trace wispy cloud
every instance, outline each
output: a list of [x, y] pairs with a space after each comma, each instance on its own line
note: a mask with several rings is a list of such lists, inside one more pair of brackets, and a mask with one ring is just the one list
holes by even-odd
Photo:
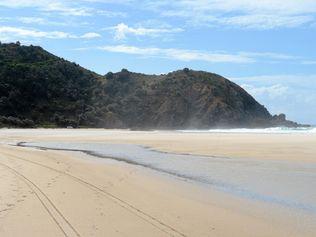
[[248, 77], [230, 78], [235, 82], [239, 84], [258, 100], [261, 103], [267, 106], [270, 111], [275, 114], [282, 113], [286, 113], [290, 119], [306, 123], [315, 123], [316, 111], [314, 109], [316, 102], [316, 94], [314, 93], [316, 89], [316, 75], [296, 74], [298, 75], [265, 75]]
[[0, 26], [0, 38], [3, 40], [15, 40], [35, 38], [39, 38], [58, 39], [64, 39], [68, 38], [77, 39], [81, 38], [82, 39], [89, 39], [101, 37], [101, 35], [97, 33], [92, 32], [86, 33], [82, 35], [77, 35], [66, 32], [60, 31], [41, 31], [33, 29], [29, 29], [16, 27], [4, 26]]
[[296, 56], [278, 53], [268, 52], [240, 52], [230, 53], [223, 51], [208, 51], [189, 49], [170, 48], [148, 47], [139, 47], [130, 45], [121, 44], [117, 45], [108, 45], [96, 47], [84, 48], [78, 48], [74, 50], [88, 50], [95, 49], [102, 50], [107, 52], [127, 54], [133, 55], [137, 55], [143, 57], [151, 57], [168, 59], [182, 61], [202, 61], [212, 63], [233, 63], [246, 64], [250, 63], [263, 62], [268, 63], [272, 61], [276, 63], [280, 63], [286, 61], [298, 63], [300, 62], [301, 58]]
[[89, 22], [85, 21], [79, 21], [75, 19], [71, 18], [60, 17], [52, 16], [36, 16], [32, 17], [28, 16], [16, 16], [14, 17], [0, 17], [0, 22], [2, 22], [8, 24], [17, 26], [19, 23], [19, 25], [38, 26], [53, 26], [60, 27], [58, 26], [67, 27], [71, 27], [78, 28], [80, 27], [89, 25]]
[[112, 27], [105, 28], [105, 30], [110, 30], [114, 32], [114, 35], [115, 39], [120, 40], [125, 39], [128, 35], [143, 36], [157, 37], [163, 34], [167, 34], [181, 32], [184, 30], [180, 28], [163, 27], [165, 28], [156, 28], [136, 27], [131, 27], [123, 23], [121, 23], [117, 25]]
[[47, 0], [0, 0], [0, 6], [15, 8], [25, 7], [36, 8], [45, 12], [56, 12], [63, 15], [72, 16], [92, 16], [96, 14], [100, 14], [110, 17], [122, 17], [127, 15], [125, 13], [92, 7], [91, 3], [108, 4], [126, 4], [138, 8], [156, 11], [161, 17], [178, 17], [183, 18], [188, 22], [192, 24], [198, 24], [214, 26], [221, 25], [251, 29], [258, 29], [265, 30], [267, 29], [297, 27], [310, 24], [315, 24], [316, 4], [315, 0], [264, 0], [260, 1], [246, 0], [179, 0], [175, 1], [163, 0], [158, 1], [154, 0], [147, 0], [143, 1], [139, 0], [80, 0], [76, 1], [64, 0], [57, 0], [53, 1]]
[[246, 56], [235, 54], [216, 53], [206, 52], [195, 50], [188, 50], [171, 48], [163, 49], [165, 48], [146, 47], [148, 48], [143, 47], [143, 48], [133, 46], [123, 45], [114, 45], [110, 46], [106, 46], [100, 47], [98, 49], [110, 52], [138, 55], [146, 57], [156, 57], [176, 60], [183, 61], [204, 61], [212, 63], [249, 63], [254, 62], [254, 60]]
[[236, 77], [232, 79], [235, 81], [245, 83], [247, 84], [251, 82], [252, 83], [263, 83], [264, 85], [269, 84], [269, 85], [277, 83], [282, 83], [280, 82], [290, 85], [296, 85], [300, 84], [300, 88], [305, 88], [316, 87], [316, 75], [302, 75], [298, 74], [300, 75], [264, 75], [258, 76], [240, 77]]
[[58, 0], [54, 1], [44, 0], [0, 0], [0, 6], [2, 6], [12, 8], [36, 8], [41, 10], [42, 11], [47, 11], [58, 12], [62, 14], [72, 15], [77, 16], [88, 15], [89, 13], [88, 8], [79, 6], [77, 8], [68, 3], [70, 2]]
[[316, 65], [316, 60], [305, 60], [307, 61], [303, 61], [302, 64], [307, 65]]
[[49, 22], [46, 19], [38, 17], [19, 17], [18, 20], [19, 21], [26, 24], [39, 24], [44, 25], [42, 24], [46, 24]]
[[258, 29], [265, 30], [284, 27], [287, 28], [297, 27], [313, 21], [315, 17], [311, 16], [302, 15], [294, 16], [289, 16], [261, 14], [252, 14], [250, 15], [243, 15], [228, 17], [222, 17], [214, 19], [214, 21], [222, 25], [235, 26], [248, 29]]
[[19, 17], [15, 18], [10, 18], [10, 22], [11, 21], [15, 20], [24, 24], [37, 25], [46, 25], [61, 26], [65, 26], [68, 24], [65, 22], [59, 21], [55, 21], [48, 19], [40, 17]]
[[287, 54], [278, 53], [268, 52], [243, 52], [241, 53], [249, 56], [258, 57], [273, 59], [282, 60], [292, 60], [299, 59], [300, 57]]
[[253, 63], [259, 60], [266, 60], [268, 61], [272, 59], [285, 60], [291, 60], [297, 58], [290, 55], [280, 54], [268, 52], [240, 52], [232, 54], [225, 52], [211, 52], [198, 50], [194, 50], [171, 48], [145, 47], [139, 47], [127, 45], [105, 45], [107, 46], [98, 47], [99, 50], [103, 50], [109, 52], [121, 53], [128, 54], [137, 55], [145, 57], [154, 57], [163, 58], [182, 61], [203, 61], [213, 63]]
[[[79, 1], [59, 0], [52, 1], [48, 0], [0, 0], [0, 6], [11, 8], [35, 8], [43, 12], [55, 12], [62, 15], [69, 16], [92, 16], [96, 14], [111, 17], [124, 16], [124, 13], [120, 12], [112, 11], [101, 9], [97, 9], [89, 6], [89, 4], [85, 4], [85, 2], [98, 2], [96, 1], [87, 1], [83, 0]], [[99, 1], [104, 3], [107, 1]]]
[[288, 87], [280, 84], [277, 84], [269, 86], [256, 86], [248, 84], [242, 84], [241, 87], [242, 87], [253, 96], [256, 97], [263, 96], [267, 96], [273, 99], [275, 99], [279, 97], [285, 97], [288, 91]]
[[188, 23], [195, 24], [208, 25], [212, 26], [217, 25], [224, 25], [236, 27], [256, 29], [267, 29], [296, 27], [315, 22], [316, 6], [316, 2], [313, 0], [290, 0], [286, 1], [282, 0], [266, 0], [262, 1], [244, 0], [187, 0], [169, 1], [165, 0], [157, 1], [150, 0], [146, 2], [147, 9], [150, 9], [160, 13], [164, 16], [173, 17], [180, 17], [186, 19]]
[[98, 38], [102, 37], [101, 36], [101, 35], [97, 33], [93, 32], [88, 32], [90, 33], [86, 33], [78, 37], [77, 35], [77, 38], [89, 39]]
[[9, 17], [0, 17], [0, 22], [6, 22], [12, 19]]
[[277, 96], [283, 95], [283, 99], [289, 100], [290, 101], [295, 99], [302, 104], [306, 102], [311, 102], [310, 98], [313, 97], [312, 103], [316, 103], [316, 94], [312, 92], [316, 91], [316, 75], [296, 74], [298, 75], [267, 75], [243, 77], [230, 78], [235, 82], [244, 86], [245, 89], [249, 90], [254, 96], [258, 96], [264, 99], [273, 99]]

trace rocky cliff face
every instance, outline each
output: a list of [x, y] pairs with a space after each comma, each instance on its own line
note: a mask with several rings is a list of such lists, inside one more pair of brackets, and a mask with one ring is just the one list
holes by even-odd
[[16, 44], [1, 44], [0, 49], [0, 126], [9, 126], [25, 127], [36, 126], [57, 126], [123, 128], [148, 129], [182, 129], [189, 128], [204, 129], [214, 127], [259, 127], [282, 126], [299, 126], [298, 124], [286, 120], [284, 115], [273, 116], [242, 88], [230, 81], [216, 74], [186, 69], [163, 75], [147, 75], [136, 73], [132, 73], [124, 69], [117, 73], [109, 73], [105, 76], [100, 76], [77, 65], [57, 57], [38, 47], [31, 46], [27, 47]]

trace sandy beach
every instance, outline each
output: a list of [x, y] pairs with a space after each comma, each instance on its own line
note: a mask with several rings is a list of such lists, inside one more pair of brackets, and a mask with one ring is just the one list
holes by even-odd
[[[164, 174], [138, 165], [90, 156], [81, 152], [48, 150], [8, 145], [20, 142], [49, 142], [125, 144], [135, 144], [145, 146], [158, 151], [220, 157], [228, 157], [234, 160], [245, 159], [263, 161], [289, 162], [291, 164], [316, 164], [316, 134], [263, 134], [203, 133], [157, 132], [143, 132], [118, 130], [76, 129], [42, 129], [24, 130], [2, 129], [0, 133], [0, 191], [0, 236], [151, 236], [294, 236], [316, 236], [316, 213], [281, 206], [273, 203], [249, 199], [188, 181], [184, 178]], [[315, 183], [309, 183], [311, 190]]]

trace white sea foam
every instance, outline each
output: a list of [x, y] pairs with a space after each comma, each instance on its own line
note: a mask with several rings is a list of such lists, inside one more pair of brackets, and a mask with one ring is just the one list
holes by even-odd
[[253, 129], [246, 128], [230, 129], [220, 129], [200, 130], [178, 130], [179, 132], [190, 133], [248, 133], [277, 134], [290, 134], [295, 133], [295, 134], [299, 133], [303, 133], [310, 134], [308, 133], [315, 134], [316, 132], [316, 127], [300, 127], [296, 128], [282, 127], [273, 127], [273, 128]]

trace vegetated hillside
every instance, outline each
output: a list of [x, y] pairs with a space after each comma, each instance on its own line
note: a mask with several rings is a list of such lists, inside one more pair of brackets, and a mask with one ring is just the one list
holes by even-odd
[[31, 46], [21, 46], [17, 44], [0, 44], [0, 126], [31, 127], [35, 126], [78, 127], [130, 128], [141, 129], [171, 129], [224, 127], [262, 127], [286, 125], [291, 126], [297, 126], [298, 124], [285, 120], [285, 116], [271, 116], [269, 112], [244, 90], [232, 82], [216, 74], [186, 69], [163, 75], [148, 75], [130, 72], [125, 69], [117, 73], [109, 73], [105, 76], [99, 75], [51, 54], [39, 47]]

